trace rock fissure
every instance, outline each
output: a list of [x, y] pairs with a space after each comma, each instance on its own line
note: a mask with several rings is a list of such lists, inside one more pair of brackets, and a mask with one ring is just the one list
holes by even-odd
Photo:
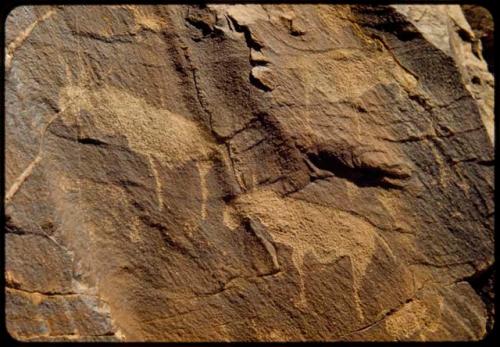
[[394, 179], [401, 179], [399, 175], [389, 172], [377, 167], [356, 167], [348, 165], [331, 153], [326, 151], [319, 151], [318, 153], [308, 154], [308, 160], [318, 168], [324, 171], [331, 172], [336, 177], [345, 179], [353, 183], [359, 187], [379, 187], [385, 189], [402, 189], [402, 186], [399, 185], [387, 180], [387, 178]]
[[338, 339], [343, 339], [349, 336], [350, 335], [361, 333], [366, 331], [383, 322], [398, 312], [404, 307], [409, 304], [414, 300], [416, 299], [413, 298], [409, 298], [401, 304], [389, 310], [384, 313], [383, 314], [381, 318], [379, 318], [372, 322], [367, 324], [360, 328], [343, 335]]
[[476, 22], [470, 31], [460, 6], [393, 5], [389, 6], [293, 4], [218, 4], [195, 6], [181, 4], [124, 6], [17, 6], [6, 20], [6, 226], [6, 327], [13, 338], [24, 341], [93, 341], [180, 342], [245, 341], [268, 342], [303, 341], [403, 341], [480, 340], [490, 332], [494, 321], [494, 190], [493, 101], [490, 94], [495, 81], [482, 57]]

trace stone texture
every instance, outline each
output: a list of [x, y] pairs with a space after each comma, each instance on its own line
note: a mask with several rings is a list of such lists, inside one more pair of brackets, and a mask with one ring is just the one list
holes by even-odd
[[[490, 137], [494, 143], [494, 120], [493, 116], [494, 94], [494, 79], [488, 68], [488, 64], [492, 69], [491, 56], [493, 32], [492, 28], [493, 22], [491, 16], [485, 8], [478, 6], [465, 6], [465, 13], [457, 5], [431, 5], [427, 6], [395, 5], [396, 10], [404, 14], [422, 33], [424, 37], [442, 51], [454, 59], [462, 77], [465, 86], [477, 101], [483, 119]], [[483, 59], [481, 41], [490, 46], [488, 50], [484, 50], [488, 63]], [[473, 30], [467, 21], [463, 13], [468, 14], [467, 18], [471, 18], [471, 24], [476, 28], [482, 28]], [[481, 14], [483, 21], [477, 19]]]
[[489, 70], [494, 74], [494, 21], [491, 12], [485, 7], [477, 5], [461, 5], [463, 12], [475, 35], [474, 39], [482, 44], [482, 52], [484, 57], [488, 64]]
[[6, 21], [6, 169], [5, 173], [6, 317], [8, 331], [16, 340], [33, 341], [299, 341], [480, 340], [493, 326], [494, 220], [493, 82], [475, 35], [458, 6], [431, 6], [263, 5], [215, 5], [201, 6], [56, 6], [16, 7]]

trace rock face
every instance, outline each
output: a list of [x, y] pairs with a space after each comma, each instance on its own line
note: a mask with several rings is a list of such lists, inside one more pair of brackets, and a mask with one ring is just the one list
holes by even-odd
[[489, 70], [494, 74], [494, 24], [492, 14], [484, 7], [476, 5], [462, 5], [462, 9], [465, 16], [475, 34], [474, 36], [475, 42], [480, 41], [483, 49], [483, 55], [488, 64]]
[[[493, 116], [494, 92], [494, 78], [488, 70], [488, 65], [492, 68], [494, 63], [489, 63], [492, 53], [487, 50], [488, 64], [482, 58], [481, 42], [479, 38], [484, 38], [484, 31], [472, 30], [459, 6], [440, 5], [428, 6], [394, 5], [397, 11], [405, 15], [413, 25], [417, 27], [428, 41], [454, 60], [462, 78], [464, 85], [477, 101], [480, 112], [490, 137], [494, 143], [494, 120]], [[476, 28], [480, 25], [472, 21]], [[481, 22], [485, 26], [486, 19]], [[479, 7], [481, 9], [489, 13], [486, 9]]]
[[485, 337], [493, 323], [492, 282], [494, 268], [493, 197], [493, 81], [459, 6], [446, 6], [436, 13], [423, 6], [241, 5], [169, 6], [103, 6], [17, 7], [10, 13], [6, 25], [6, 180], [5, 184], [6, 318], [8, 332], [18, 340], [229, 341], [477, 340]]

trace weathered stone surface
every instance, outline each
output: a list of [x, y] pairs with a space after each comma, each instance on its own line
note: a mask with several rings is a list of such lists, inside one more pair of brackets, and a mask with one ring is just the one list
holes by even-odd
[[485, 59], [491, 72], [494, 73], [494, 23], [493, 16], [487, 8], [477, 5], [461, 5], [463, 12], [475, 34], [475, 39], [480, 40], [482, 47], [482, 52]]
[[58, 6], [18, 7], [11, 12], [6, 22], [6, 237], [6, 316], [8, 332], [16, 339], [31, 341], [296, 341], [478, 340], [486, 336], [494, 320], [492, 289], [494, 267], [493, 80], [459, 5], [426, 10], [430, 6], [218, 5], [201, 6]]
[[[494, 120], [493, 116], [494, 94], [494, 78], [488, 69], [487, 64], [482, 55], [481, 42], [485, 42], [492, 49], [492, 38], [493, 32], [492, 28], [486, 28], [489, 12], [484, 8], [478, 6], [474, 7], [466, 7], [467, 18], [472, 18], [471, 24], [476, 28], [480, 26], [482, 30], [472, 30], [459, 6], [455, 5], [431, 5], [427, 6], [395, 5], [396, 10], [404, 14], [422, 33], [429, 42], [454, 59], [462, 77], [464, 85], [471, 93], [477, 101], [478, 106], [490, 137], [494, 143]], [[481, 13], [484, 19], [478, 23], [478, 17]], [[485, 50], [485, 54], [492, 55], [489, 51]], [[489, 58], [488, 65], [492, 66]], [[490, 21], [492, 26], [492, 19], [490, 14]]]

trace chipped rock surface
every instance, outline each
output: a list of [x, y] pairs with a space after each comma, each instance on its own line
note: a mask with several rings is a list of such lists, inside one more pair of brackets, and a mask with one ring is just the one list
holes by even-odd
[[492, 282], [494, 270], [493, 82], [475, 35], [458, 6], [444, 7], [433, 13], [424, 6], [267, 5], [215, 5], [201, 6], [56, 6], [16, 7], [6, 21], [6, 103], [5, 240], [6, 318], [8, 333], [22, 341], [297, 341], [479, 340], [486, 336], [494, 321]]
[[[425, 6], [403, 5], [395, 5], [396, 10], [405, 15], [421, 32], [426, 39], [442, 51], [454, 59], [462, 77], [464, 85], [476, 100], [491, 141], [494, 143], [494, 120], [493, 116], [494, 94], [494, 79], [488, 68], [488, 63], [482, 58], [481, 39], [490, 32], [486, 29], [473, 31], [459, 5], [431, 5]], [[472, 25], [478, 26], [476, 17], [473, 17]], [[469, 13], [474, 10], [467, 8]], [[469, 18], [473, 15], [469, 14]]]

